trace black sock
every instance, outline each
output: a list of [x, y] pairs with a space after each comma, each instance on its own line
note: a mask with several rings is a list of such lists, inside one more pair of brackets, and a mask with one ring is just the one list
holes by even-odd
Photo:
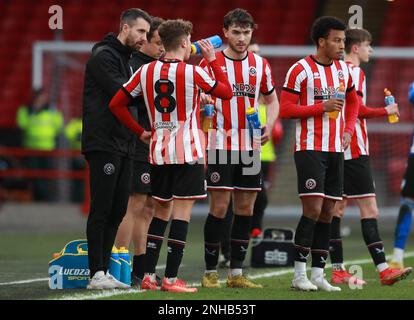
[[316, 222], [313, 220], [302, 215], [299, 221], [298, 225], [296, 229], [294, 242], [295, 248], [295, 261], [302, 262], [306, 263], [310, 252], [313, 239], [314, 229]]
[[330, 257], [332, 264], [342, 264], [343, 262], [343, 249], [342, 240], [341, 236], [340, 231], [341, 218], [337, 217], [333, 217], [332, 219], [331, 226], [331, 230], [329, 246], [329, 251]]
[[267, 192], [264, 187], [263, 185], [261, 191], [257, 193], [257, 197], [254, 206], [251, 230], [256, 229], [254, 228], [262, 230], [263, 226], [263, 222], [264, 212], [268, 204]]
[[221, 252], [225, 258], [229, 260], [230, 259], [231, 251], [231, 246], [230, 242], [231, 234], [231, 229], [233, 221], [233, 217], [234, 217], [232, 206], [232, 202], [230, 201], [225, 218], [223, 220], [221, 228], [220, 243]]
[[188, 229], [188, 222], [181, 220], [172, 220], [169, 234], [168, 245], [168, 249], [167, 262], [165, 272], [165, 278], [172, 278], [177, 277], [179, 267], [181, 263], [184, 251]]
[[167, 226], [168, 222], [155, 217], [152, 220], [148, 230], [146, 252], [144, 266], [145, 264], [144, 271], [146, 273], [155, 273], [156, 266], [159, 258], [159, 255], [164, 237], [165, 230]]
[[329, 252], [330, 227], [331, 223], [316, 222], [314, 230], [314, 236], [312, 245], [311, 249], [312, 259], [312, 267], [323, 268], [325, 267]]
[[234, 217], [231, 234], [231, 254], [230, 267], [231, 269], [242, 268], [243, 263], [246, 255], [249, 243], [249, 236], [251, 225], [252, 216], [242, 216], [235, 214]]
[[215, 270], [218, 262], [220, 245], [221, 230], [223, 225], [224, 219], [215, 217], [211, 214], [208, 214], [204, 227], [204, 242], [205, 254], [204, 254], [206, 266], [206, 270]]
[[373, 260], [376, 266], [382, 263], [386, 262], [384, 246], [379, 234], [378, 228], [377, 219], [372, 218], [370, 219], [362, 219], [361, 222], [363, 237], [366, 244]]
[[140, 254], [142, 255], [134, 255], [133, 258], [133, 268], [132, 273], [137, 277], [140, 279], [142, 279], [144, 274], [144, 270], [145, 254]]

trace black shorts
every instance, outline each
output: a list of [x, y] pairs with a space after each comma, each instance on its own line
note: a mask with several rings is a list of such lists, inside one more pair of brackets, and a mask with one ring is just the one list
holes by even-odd
[[414, 198], [414, 156], [410, 155], [407, 162], [407, 166], [404, 177], [402, 183], [401, 189], [401, 193], [402, 197], [405, 197]]
[[151, 172], [151, 194], [154, 199], [165, 202], [175, 199], [182, 200], [190, 200], [203, 199], [207, 197], [206, 190], [206, 186], [204, 168], [203, 164], [186, 164], [152, 165]]
[[242, 152], [238, 151], [217, 150], [208, 152], [208, 161], [206, 177], [207, 181], [207, 189], [212, 190], [231, 190], [260, 191], [262, 187], [262, 176], [261, 169], [260, 152], [256, 151], [246, 151]]
[[151, 194], [151, 167], [150, 163], [146, 162], [138, 161], [133, 161], [133, 168], [131, 188], [130, 194], [136, 193], [140, 193]]
[[372, 174], [369, 156], [363, 155], [358, 158], [344, 161], [344, 198], [360, 198], [371, 197], [375, 196], [375, 184], [373, 179]]
[[338, 200], [342, 200], [343, 188], [343, 164], [344, 162], [343, 153], [335, 152], [326, 152], [305, 150], [295, 152], [294, 156], [297, 172], [298, 191], [299, 197], [308, 196], [318, 196], [330, 199]]

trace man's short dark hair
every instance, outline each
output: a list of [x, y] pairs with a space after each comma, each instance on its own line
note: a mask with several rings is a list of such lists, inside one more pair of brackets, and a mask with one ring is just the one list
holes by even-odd
[[311, 32], [311, 36], [312, 40], [316, 45], [316, 46], [320, 46], [318, 42], [320, 38], [324, 38], [325, 39], [329, 36], [329, 32], [332, 30], [341, 30], [345, 31], [347, 27], [345, 23], [340, 19], [335, 17], [329, 16], [323, 16], [317, 19], [316, 19], [312, 26]]
[[158, 29], [160, 25], [164, 22], [164, 19], [163, 19], [159, 17], [152, 17], [152, 21], [150, 27], [150, 29], [147, 35], [147, 41], [150, 42], [154, 34]]
[[352, 50], [352, 46], [356, 44], [356, 45], [360, 45], [362, 42], [366, 41], [370, 42], [372, 41], [372, 37], [369, 31], [368, 31], [364, 29], [347, 29], [345, 33], [346, 38], [345, 45], [345, 49], [346, 53], [350, 53]]
[[146, 20], [150, 25], [152, 20], [150, 15], [145, 11], [141, 9], [137, 8], [131, 8], [122, 12], [120, 18], [120, 31], [121, 31], [124, 24], [128, 24], [131, 28], [136, 19], [141, 18], [145, 20]]
[[255, 29], [257, 28], [257, 24], [255, 23], [253, 18], [250, 13], [246, 10], [239, 8], [237, 8], [225, 14], [223, 24], [224, 28], [228, 30], [230, 26], [234, 24], [234, 25], [239, 26], [243, 28], [250, 28]]
[[193, 30], [193, 26], [191, 22], [180, 19], [174, 20], [168, 20], [164, 22], [159, 26], [158, 31], [164, 47], [166, 51], [174, 50], [178, 48], [183, 37], [186, 37], [191, 34]]

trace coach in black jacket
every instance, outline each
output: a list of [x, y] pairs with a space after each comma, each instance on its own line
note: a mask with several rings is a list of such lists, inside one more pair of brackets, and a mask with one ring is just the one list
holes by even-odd
[[112, 97], [132, 75], [128, 62], [131, 56], [132, 51], [138, 49], [146, 40], [146, 35], [150, 29], [151, 18], [146, 12], [139, 9], [128, 9], [122, 13], [121, 18], [119, 35], [109, 34], [100, 42], [95, 45], [86, 66], [84, 86], [82, 152], [89, 164], [90, 178], [91, 205], [87, 225], [88, 252], [90, 275], [89, 289], [110, 289], [124, 286], [107, 272], [112, 248], [118, 227], [124, 217], [127, 207], [132, 169], [130, 155], [135, 146], [133, 134], [118, 121], [109, 109], [109, 103]]

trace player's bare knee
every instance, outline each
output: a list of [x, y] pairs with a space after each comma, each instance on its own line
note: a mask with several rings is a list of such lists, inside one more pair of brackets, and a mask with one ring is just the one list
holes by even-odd
[[378, 219], [379, 215], [379, 212], [375, 197], [370, 197], [372, 198], [361, 199], [357, 201], [360, 210], [361, 216], [361, 218], [366, 219]]
[[250, 216], [253, 214], [254, 202], [253, 203], [249, 202], [244, 202], [240, 203], [234, 203], [234, 212], [240, 215], [245, 216]]
[[142, 215], [146, 221], [151, 221], [154, 215], [155, 211], [154, 200], [151, 199], [153, 198], [147, 198], [144, 207], [142, 211]]
[[313, 220], [318, 220], [322, 210], [322, 204], [318, 202], [316, 202], [302, 201], [303, 207], [303, 215]]
[[210, 214], [218, 218], [224, 218], [227, 212], [228, 207], [229, 203], [217, 203], [213, 205], [212, 204], [210, 210]]

